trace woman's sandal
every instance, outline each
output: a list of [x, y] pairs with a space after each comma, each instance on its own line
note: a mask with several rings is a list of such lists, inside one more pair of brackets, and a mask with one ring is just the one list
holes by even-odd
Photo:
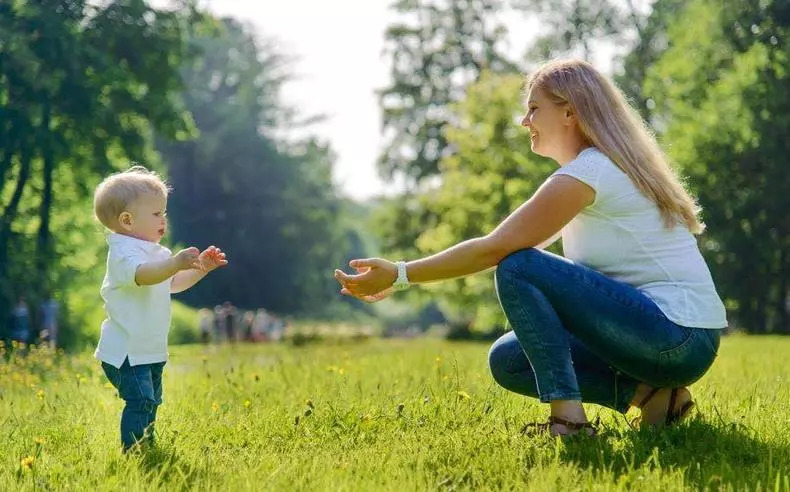
[[531, 436], [548, 432], [550, 433], [552, 425], [557, 424], [564, 425], [570, 431], [579, 431], [571, 434], [560, 434], [561, 437], [581, 434], [590, 437], [597, 436], [598, 432], [597, 426], [590, 422], [573, 422], [554, 416], [550, 416], [547, 422], [533, 422], [525, 424], [521, 430], [521, 434]]
[[[696, 403], [692, 400], [687, 401], [681, 408], [673, 412], [677, 398], [679, 388], [672, 388], [670, 395], [669, 403], [664, 423], [665, 426], [669, 426], [679, 422], [688, 416], [690, 412]], [[640, 410], [663, 388], [653, 388], [642, 400], [639, 405]], [[638, 427], [641, 423], [641, 417], [637, 417], [631, 421], [632, 427]]]

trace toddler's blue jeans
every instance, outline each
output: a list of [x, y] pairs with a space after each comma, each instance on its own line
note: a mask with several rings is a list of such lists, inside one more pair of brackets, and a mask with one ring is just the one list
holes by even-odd
[[120, 422], [121, 441], [124, 450], [129, 450], [136, 442], [152, 441], [155, 420], [158, 406], [162, 403], [162, 375], [165, 362], [130, 366], [128, 357], [119, 369], [102, 361], [102, 367], [111, 384], [118, 390], [119, 395], [125, 402]]

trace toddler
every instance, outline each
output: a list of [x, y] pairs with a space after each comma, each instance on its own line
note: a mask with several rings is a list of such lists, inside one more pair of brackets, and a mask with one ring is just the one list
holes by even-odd
[[126, 171], [111, 175], [97, 186], [94, 196], [94, 211], [97, 218], [110, 232], [107, 238], [109, 246], [105, 276], [100, 290], [107, 316], [102, 325], [100, 339], [95, 355], [101, 362], [106, 375], [125, 403], [120, 422], [121, 440], [124, 452], [140, 443], [153, 441], [153, 427], [158, 407], [162, 401], [162, 371], [168, 356], [167, 339], [171, 316], [171, 294], [186, 290], [198, 282], [209, 272], [228, 263], [223, 252], [213, 245], [201, 252], [195, 247], [184, 249], [173, 255], [169, 249], [159, 244], [167, 229], [166, 208], [169, 188], [157, 174], [138, 165]]

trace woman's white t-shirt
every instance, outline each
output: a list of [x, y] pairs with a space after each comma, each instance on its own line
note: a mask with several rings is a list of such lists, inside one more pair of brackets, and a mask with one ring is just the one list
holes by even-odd
[[627, 175], [604, 154], [593, 146], [582, 151], [575, 159], [556, 171], [553, 175], [568, 175], [590, 186], [596, 193], [595, 200], [562, 229], [563, 253], [569, 259], [598, 271], [611, 278], [636, 287], [652, 299], [668, 319], [682, 326], [714, 329], [727, 327], [725, 309], [713, 283], [710, 272], [700, 252], [695, 238], [682, 223], [667, 229], [656, 205], [639, 191]]

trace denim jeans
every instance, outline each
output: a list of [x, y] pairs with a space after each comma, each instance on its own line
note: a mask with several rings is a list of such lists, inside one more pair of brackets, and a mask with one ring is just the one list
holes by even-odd
[[124, 450], [127, 450], [137, 442], [152, 441], [155, 420], [158, 406], [162, 403], [162, 375], [165, 362], [131, 366], [127, 357], [119, 369], [102, 361], [102, 367], [111, 384], [118, 390], [119, 396], [126, 402], [122, 413], [120, 424], [121, 440]]
[[515, 252], [500, 262], [496, 272], [497, 295], [513, 331], [505, 334], [494, 343], [489, 353], [489, 363], [494, 379], [509, 391], [540, 398], [541, 403], [556, 400], [581, 400], [626, 412], [640, 381], [654, 387], [683, 387], [699, 379], [713, 363], [718, 350], [720, 330], [686, 327], [670, 322], [650, 298], [634, 287], [614, 280], [596, 271], [557, 255], [531, 248]]

